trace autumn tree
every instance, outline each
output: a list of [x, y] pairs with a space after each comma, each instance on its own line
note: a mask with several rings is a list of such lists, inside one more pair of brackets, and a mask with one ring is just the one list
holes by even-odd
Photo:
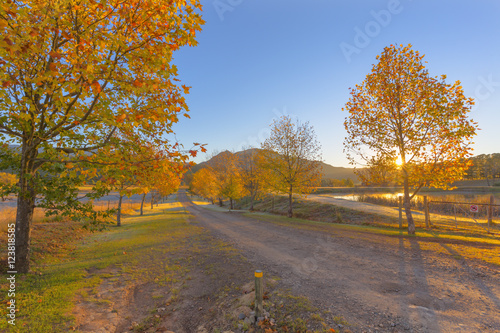
[[264, 166], [264, 157], [262, 151], [258, 149], [252, 148], [245, 150], [239, 154], [238, 168], [243, 189], [244, 195], [250, 197], [250, 210], [254, 210], [254, 201], [268, 189], [268, 185], [270, 178], [270, 174]]
[[293, 122], [289, 116], [284, 116], [279, 119], [274, 121], [271, 127], [271, 135], [262, 143], [263, 155], [263, 165], [271, 175], [270, 180], [270, 184], [274, 190], [280, 193], [288, 194], [289, 200], [288, 218], [293, 216], [293, 195], [297, 194], [301, 195], [310, 193], [314, 186], [317, 186], [321, 178], [321, 170], [320, 159], [321, 161], [320, 145], [316, 138], [313, 127], [307, 123]]
[[210, 168], [202, 168], [193, 174], [192, 180], [190, 184], [190, 192], [212, 201], [213, 204], [216, 197], [218, 193], [216, 184], [217, 180], [216, 177]]
[[410, 207], [410, 201], [423, 186], [446, 188], [448, 184], [461, 178], [469, 164], [468, 159], [471, 153], [471, 141], [476, 132], [477, 124], [467, 117], [474, 100], [465, 97], [459, 81], [452, 84], [445, 83], [446, 76], [431, 77], [424, 65], [423, 56], [409, 46], [394, 46], [386, 47], [363, 82], [350, 90], [350, 98], [343, 110], [350, 112], [344, 123], [348, 134], [344, 144], [346, 155], [353, 164], [369, 160], [374, 156], [393, 161], [393, 167], [397, 160], [404, 189], [404, 204], [408, 225], [409, 234], [415, 234], [415, 226]]
[[18, 181], [17, 176], [14, 174], [7, 173], [3, 172], [0, 172], [0, 200], [4, 201], [7, 200], [7, 197], [9, 194], [14, 192], [13, 188], [14, 188]]
[[241, 179], [238, 168], [238, 156], [228, 151], [224, 151], [212, 157], [209, 161], [207, 167], [213, 174], [216, 180], [215, 184], [216, 188], [217, 196], [219, 200], [219, 205], [223, 206], [223, 199], [226, 198], [230, 200], [230, 209], [233, 209], [233, 201], [242, 197], [243, 193]]
[[16, 232], [16, 270], [22, 273], [28, 272], [31, 224], [37, 196], [53, 201], [52, 208], [64, 209], [69, 187], [74, 194], [74, 184], [69, 183], [71, 178], [49, 177], [53, 184], [42, 184], [46, 177], [39, 176], [42, 170], [46, 176], [64, 174], [64, 166], [76, 163], [87, 163], [87, 168], [103, 161], [91, 156], [103, 147], [120, 143], [113, 140], [114, 133], [135, 130], [145, 141], [160, 145], [166, 141], [164, 134], [172, 132], [172, 124], [178, 121], [178, 117], [188, 111], [183, 94], [188, 92], [188, 87], [177, 85], [177, 69], [171, 62], [173, 52], [185, 45], [196, 45], [195, 35], [203, 23], [198, 11], [202, 9], [199, 1], [128, 0], [124, 1], [99, 0], [60, 1], [12, 0], [0, 4], [0, 140], [6, 143], [20, 146], [19, 152], [12, 150], [9, 159], [14, 161], [10, 167], [18, 173]]
[[140, 145], [136, 144], [139, 139], [135, 133], [129, 133], [128, 137], [121, 137], [121, 145], [107, 149], [107, 160], [119, 160], [119, 163], [111, 163], [100, 166], [99, 173], [102, 177], [102, 185], [106, 187], [107, 192], [118, 191], [118, 201], [116, 218], [117, 226], [121, 226], [121, 211], [123, 198], [138, 194], [142, 194], [141, 209], [142, 216], [144, 200], [147, 193], [154, 192], [158, 195], [167, 195], [178, 188], [183, 171], [182, 164], [188, 158], [188, 154], [174, 153], [174, 149], [168, 145], [162, 147], [156, 146], [146, 143]]

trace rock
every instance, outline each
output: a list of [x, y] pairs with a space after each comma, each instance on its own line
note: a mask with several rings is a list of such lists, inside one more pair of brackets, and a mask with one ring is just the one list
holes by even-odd
[[251, 323], [252, 323], [252, 324], [256, 322], [256, 318], [255, 315], [251, 315], [249, 318]]
[[265, 320], [265, 317], [258, 317], [256, 320], [257, 324], [258, 323]]
[[161, 312], [166, 311], [166, 308], [162, 307], [158, 308], [157, 307], [157, 312]]
[[244, 323], [249, 326], [250, 325], [253, 323], [251, 322], [249, 317], [248, 317], [244, 319]]
[[196, 331], [198, 333], [208, 333], [208, 330], [202, 325], [198, 327]]
[[[244, 313], [245, 317], [249, 317], [251, 312], [251, 309], [247, 306], [239, 306], [239, 307], [233, 310], [232, 313], [234, 317], [238, 318], [240, 314]], [[242, 319], [244, 319], [243, 317]]]
[[244, 320], [246, 317], [247, 316], [243, 313], [241, 313], [238, 315], [238, 319], [240, 320]]

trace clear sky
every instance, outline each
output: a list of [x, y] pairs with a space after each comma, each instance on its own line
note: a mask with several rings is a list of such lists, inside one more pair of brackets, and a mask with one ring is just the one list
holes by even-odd
[[[414, 49], [426, 55], [427, 67], [432, 76], [446, 74], [448, 84], [460, 79], [467, 97], [474, 97], [477, 103], [470, 115], [482, 128], [475, 141], [475, 154], [500, 152], [500, 0], [365, 0], [206, 0], [202, 0], [204, 7], [203, 14], [206, 24], [198, 38], [200, 44], [194, 48], [185, 48], [177, 52], [174, 60], [183, 83], [192, 87], [191, 92], [187, 97], [191, 119], [182, 119], [175, 129], [178, 139], [188, 148], [192, 142], [207, 143], [208, 150], [241, 150], [242, 146], [259, 146], [269, 133], [269, 125], [273, 119], [285, 114], [297, 117], [302, 122], [309, 121], [314, 128], [322, 147], [324, 161], [335, 166], [349, 166], [343, 151], [343, 141], [346, 134], [343, 124], [347, 112], [340, 111], [349, 98], [348, 88], [362, 82], [384, 47], [393, 44], [412, 44]], [[205, 160], [204, 155], [196, 161]]]

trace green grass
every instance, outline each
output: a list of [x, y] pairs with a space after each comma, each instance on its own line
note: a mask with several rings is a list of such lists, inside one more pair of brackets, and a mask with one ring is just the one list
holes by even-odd
[[391, 236], [402, 236], [424, 238], [437, 238], [445, 240], [456, 240], [470, 242], [474, 242], [495, 245], [500, 245], [500, 239], [493, 236], [484, 234], [472, 235], [460, 232], [453, 232], [429, 230], [417, 228], [415, 236], [409, 236], [406, 231], [390, 227], [358, 225], [343, 224], [315, 221], [297, 218], [289, 218], [284, 216], [260, 213], [252, 213], [244, 213], [245, 216], [274, 223], [294, 227], [319, 227], [323, 230], [329, 230], [333, 231], [337, 229], [347, 230], [361, 232], [366, 232], [386, 235]]
[[[63, 244], [56, 249], [48, 250], [43, 243], [35, 241], [33, 273], [22, 276], [17, 274], [16, 304], [18, 309], [15, 328], [4, 320], [0, 321], [0, 330], [8, 332], [67, 332], [73, 324], [74, 318], [71, 313], [77, 296], [89, 299], [104, 279], [119, 277], [125, 280], [157, 281], [157, 283], [167, 283], [187, 273], [185, 267], [175, 263], [174, 259], [164, 256], [190, 246], [188, 239], [203, 232], [201, 228], [186, 222], [187, 213], [175, 209], [173, 204], [162, 204], [153, 211], [147, 210], [144, 216], [125, 219], [122, 227], [112, 227], [107, 231], [101, 233], [72, 238], [72, 232], [79, 232], [78, 228], [69, 223], [50, 227], [50, 238]], [[6, 319], [6, 293], [2, 293], [3, 300], [0, 315]], [[148, 265], [154, 257], [161, 259]], [[6, 284], [2, 283], [2, 291], [6, 291]], [[115, 273], [110, 275], [111, 267]]]

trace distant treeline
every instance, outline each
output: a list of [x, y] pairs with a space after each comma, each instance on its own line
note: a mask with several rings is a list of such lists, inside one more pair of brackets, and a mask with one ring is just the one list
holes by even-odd
[[[485, 179], [488, 181], [488, 185], [492, 185], [496, 180], [500, 179], [500, 153], [495, 153], [493, 154], [482, 154], [471, 158], [473, 165], [465, 172], [464, 179], [468, 180], [481, 179]], [[490, 180], [493, 182], [490, 184]]]
[[351, 178], [341, 179], [335, 179], [331, 178], [325, 179], [325, 178], [321, 180], [321, 187], [354, 187], [354, 183], [352, 179]]

